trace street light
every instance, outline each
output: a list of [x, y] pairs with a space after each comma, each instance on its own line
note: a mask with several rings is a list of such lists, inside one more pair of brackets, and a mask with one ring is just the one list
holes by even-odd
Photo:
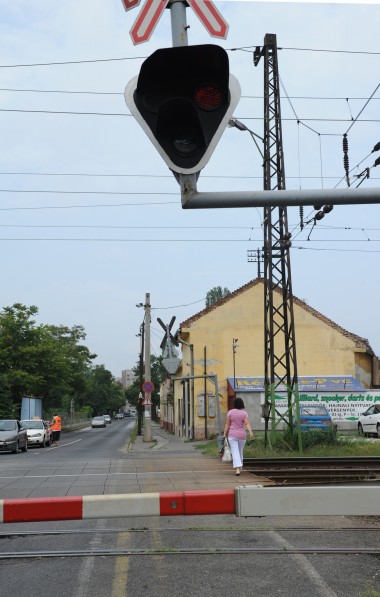
[[235, 361], [235, 356], [238, 345], [238, 339], [234, 337], [232, 346], [233, 348], [233, 367], [234, 385], [234, 390], [236, 396], [236, 380]]

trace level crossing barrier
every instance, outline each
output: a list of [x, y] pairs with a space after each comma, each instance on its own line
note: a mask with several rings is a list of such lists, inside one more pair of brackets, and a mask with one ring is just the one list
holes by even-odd
[[234, 514], [238, 517], [277, 516], [317, 516], [321, 515], [374, 516], [380, 515], [380, 486], [349, 486], [267, 487], [255, 485], [237, 487], [233, 489], [133, 494], [125, 494], [39, 498], [5, 499], [0, 501], [0, 523], [7, 523], [112, 518], [154, 516], [210, 515]]

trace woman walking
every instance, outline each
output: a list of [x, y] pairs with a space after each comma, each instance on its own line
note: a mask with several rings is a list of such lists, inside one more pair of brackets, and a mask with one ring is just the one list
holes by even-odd
[[253, 439], [253, 433], [244, 404], [243, 400], [237, 397], [234, 401], [234, 408], [228, 411], [223, 437], [228, 439], [231, 447], [232, 457], [232, 465], [235, 470], [235, 475], [240, 475], [241, 469], [243, 465], [243, 453], [246, 440], [246, 430], [248, 430], [251, 439]]

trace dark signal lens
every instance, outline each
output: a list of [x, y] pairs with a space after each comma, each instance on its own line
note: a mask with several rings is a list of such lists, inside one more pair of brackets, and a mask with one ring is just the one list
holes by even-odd
[[214, 110], [219, 108], [222, 103], [223, 98], [222, 93], [217, 87], [211, 85], [208, 85], [198, 88], [195, 94], [195, 101], [197, 105], [200, 109], [207, 110]]

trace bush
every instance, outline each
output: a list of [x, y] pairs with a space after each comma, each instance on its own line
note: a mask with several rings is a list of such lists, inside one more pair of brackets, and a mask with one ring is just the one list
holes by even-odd
[[[302, 439], [302, 443], [303, 449], [314, 446], [321, 445], [328, 445], [330, 446], [339, 444], [338, 440], [337, 435], [334, 431], [310, 431], [301, 433]], [[298, 437], [296, 433], [293, 436], [293, 446], [296, 450], [298, 446]]]

